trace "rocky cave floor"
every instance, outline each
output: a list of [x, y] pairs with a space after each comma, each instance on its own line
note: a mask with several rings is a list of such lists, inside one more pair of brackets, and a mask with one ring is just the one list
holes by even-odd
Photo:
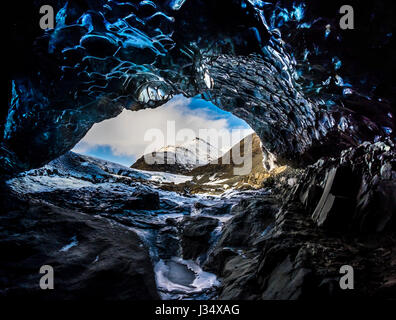
[[[65, 155], [42, 168], [30, 171], [5, 182], [1, 188], [0, 243], [0, 296], [8, 298], [51, 299], [307, 299], [334, 298], [396, 298], [396, 235], [395, 230], [396, 168], [394, 144], [388, 142], [365, 143], [358, 147], [346, 150], [337, 158], [323, 158], [313, 165], [301, 170], [289, 169], [266, 181], [263, 189], [248, 191], [233, 190], [218, 196], [172, 192], [140, 171], [116, 166], [71, 153]], [[39, 268], [45, 264], [53, 266], [55, 274], [55, 290], [39, 290]], [[341, 265], [350, 265], [354, 268], [355, 290], [341, 290], [339, 284]], [[175, 174], [173, 185], [183, 183]]]

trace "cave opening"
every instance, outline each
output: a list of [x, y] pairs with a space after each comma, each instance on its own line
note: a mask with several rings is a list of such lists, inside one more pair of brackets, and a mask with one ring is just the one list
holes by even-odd
[[153, 109], [148, 108], [137, 111], [133, 111], [125, 109], [116, 117], [94, 124], [82, 139], [75, 145], [71, 151], [78, 154], [120, 164], [126, 167], [147, 172], [158, 172], [191, 176], [194, 192], [213, 192], [217, 194], [234, 188], [255, 189], [262, 187], [263, 182], [273, 174], [285, 169], [273, 170], [277, 167], [275, 156], [265, 151], [259, 137], [245, 121], [229, 112], [223, 110], [217, 107], [212, 103], [205, 100], [199, 95], [192, 98], [187, 98], [181, 95], [177, 95], [161, 106]]
[[154, 109], [149, 108], [136, 111], [124, 109], [118, 116], [95, 124], [72, 150], [87, 155], [96, 156], [110, 161], [114, 161], [130, 167], [136, 160], [146, 154], [173, 145], [182, 145], [196, 138], [207, 139], [208, 144], [213, 144], [217, 152], [210, 158], [220, 157], [235, 144], [253, 132], [250, 126], [243, 120], [226, 111], [221, 110], [213, 104], [202, 99], [198, 96], [191, 98], [178, 95], [163, 105]]

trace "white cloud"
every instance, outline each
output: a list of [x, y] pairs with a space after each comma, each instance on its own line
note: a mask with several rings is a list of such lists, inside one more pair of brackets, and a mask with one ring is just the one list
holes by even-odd
[[[169, 121], [174, 121], [176, 134], [186, 128], [193, 130], [195, 136], [199, 136], [199, 130], [206, 129], [215, 129], [215, 132], [230, 132], [229, 124], [226, 118], [213, 119], [209, 112], [205, 112], [205, 108], [199, 109], [191, 109], [187, 107], [191, 100], [180, 96], [178, 96], [159, 108], [136, 111], [132, 111], [124, 110], [120, 115], [115, 118], [106, 120], [96, 124], [89, 131], [86, 135], [75, 147], [73, 151], [80, 153], [85, 153], [96, 146], [101, 145], [106, 145], [110, 146], [114, 155], [132, 155], [138, 158], [144, 154], [169, 144], [173, 144], [172, 139], [173, 135], [167, 135], [167, 126], [169, 126]], [[242, 129], [239, 134], [233, 135], [231, 140], [219, 146], [214, 143], [223, 152], [227, 151], [230, 147], [252, 131], [251, 129]], [[165, 141], [156, 141], [155, 146], [149, 141], [145, 141], [145, 134], [152, 129], [159, 130], [165, 135]], [[218, 139], [212, 136], [213, 141]], [[176, 141], [177, 144], [183, 141]]]

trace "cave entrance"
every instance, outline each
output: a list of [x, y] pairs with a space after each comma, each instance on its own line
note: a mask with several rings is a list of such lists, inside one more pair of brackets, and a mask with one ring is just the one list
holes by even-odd
[[139, 170], [191, 176], [196, 187], [195, 191], [205, 191], [220, 192], [233, 187], [258, 188], [262, 182], [268, 175], [269, 168], [264, 167], [264, 156], [260, 139], [246, 122], [231, 113], [227, 112], [204, 100], [199, 96], [188, 98], [178, 95], [162, 106], [154, 109], [147, 109], [136, 111], [125, 110], [116, 117], [95, 124], [72, 150], [76, 153], [106, 160]]

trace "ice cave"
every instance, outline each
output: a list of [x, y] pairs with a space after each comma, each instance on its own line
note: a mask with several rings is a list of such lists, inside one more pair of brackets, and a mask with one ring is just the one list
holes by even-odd
[[[83, 0], [79, 1], [47, 0], [56, 10], [55, 28], [43, 31], [37, 26], [33, 28], [24, 14], [36, 10], [38, 1], [33, 1], [19, 14], [12, 30], [8, 104], [1, 113], [0, 176], [0, 221], [0, 297], [51, 300], [67, 299], [140, 300], [162, 299], [265, 300], [385, 298], [396, 298], [396, 182], [394, 48], [394, 11], [388, 9], [386, 1], [359, 9], [354, 30], [342, 30], [339, 24], [341, 1], [261, 0]], [[139, 160], [131, 167], [73, 152], [92, 127], [128, 111], [157, 110], [176, 97], [190, 99], [198, 97], [244, 121], [255, 132], [240, 141], [252, 151], [252, 171], [244, 175], [234, 175], [235, 159], [226, 152], [198, 166], [177, 152], [191, 152], [191, 144], [158, 150], [168, 157], [176, 153], [177, 164], [150, 166]], [[344, 265], [354, 266], [357, 285], [353, 291], [339, 287], [340, 269]], [[41, 290], [39, 268], [45, 264], [54, 267], [56, 290]], [[152, 120], [149, 113], [143, 121], [131, 116], [130, 123]], [[200, 149], [203, 142], [195, 139], [194, 150]], [[232, 161], [226, 164], [224, 156], [230, 156]]]

